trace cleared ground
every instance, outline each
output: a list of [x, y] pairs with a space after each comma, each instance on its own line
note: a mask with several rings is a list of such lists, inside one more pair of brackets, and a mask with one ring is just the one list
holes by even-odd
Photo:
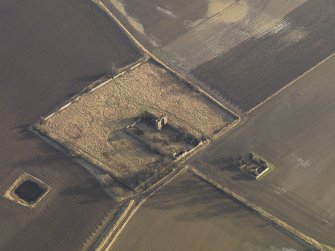
[[159, 168], [158, 163], [162, 157], [125, 132], [126, 127], [132, 124], [147, 111], [153, 111], [159, 114], [167, 115], [170, 123], [177, 127], [184, 128], [186, 132], [199, 138], [204, 135], [208, 139], [235, 120], [229, 113], [221, 109], [201, 94], [195, 91], [163, 68], [150, 61], [144, 63], [120, 76], [109, 81], [105, 85], [86, 95], [81, 96], [79, 100], [37, 126], [50, 137], [63, 144], [67, 147], [83, 154], [90, 159], [93, 163], [97, 160], [107, 166], [113, 175], [123, 180], [127, 184], [133, 188], [137, 186], [141, 175], [145, 177]]
[[[220, 55], [203, 64], [192, 70], [192, 74], [205, 83], [211, 88], [219, 91], [222, 95], [245, 111], [247, 111], [287, 84], [334, 52], [335, 48], [335, 31], [333, 28], [335, 24], [335, 2], [332, 0], [310, 0], [294, 10], [277, 22], [268, 30], [258, 33], [239, 44], [226, 53]], [[283, 1], [275, 1], [280, 5]]]
[[129, 222], [116, 240], [111, 250], [193, 250], [239, 250], [243, 251], [258, 250], [311, 250], [307, 247], [245, 207], [231, 199], [213, 187], [189, 173], [185, 173], [157, 192], [144, 203]]
[[111, 66], [122, 67], [138, 59], [139, 54], [106, 15], [88, 1], [71, 0], [63, 1], [41, 1], [1, 0], [0, 5], [0, 35], [1, 39], [0, 54], [0, 114], [1, 118], [0, 129], [0, 190], [1, 196], [8, 188], [24, 171], [46, 182], [52, 189], [32, 211], [0, 196], [0, 219], [1, 223], [0, 234], [0, 250], [79, 250], [106, 215], [113, 212], [115, 206], [95, 181], [88, 173], [26, 130], [27, 125], [33, 123], [42, 115], [48, 114], [58, 105], [66, 100], [72, 95], [110, 70]]
[[[335, 56], [332, 57], [297, 81], [280, 94], [250, 114], [248, 122], [215, 144], [195, 162], [196, 166], [209, 175], [216, 178], [221, 182], [277, 216], [292, 225], [314, 238], [335, 247], [335, 186], [334, 182], [335, 174], [334, 164], [335, 160], [335, 132], [334, 128], [335, 120], [334, 80]], [[230, 165], [231, 158], [248, 151], [255, 151], [277, 167], [267, 176], [258, 182], [249, 180]]]
[[140, 41], [165, 62], [169, 63], [173, 67], [185, 72], [199, 81], [204, 83], [202, 87], [222, 97], [237, 106], [243, 111], [247, 111], [258, 104], [276, 91], [331, 54], [335, 48], [335, 2], [331, 0], [224, 0], [198, 0], [190, 2], [184, 1], [163, 1], [159, 0], [137, 1], [102, 0], [136, 36]]

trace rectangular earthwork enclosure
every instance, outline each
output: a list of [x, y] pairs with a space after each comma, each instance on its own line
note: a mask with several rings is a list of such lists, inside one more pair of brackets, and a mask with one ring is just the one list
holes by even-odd
[[77, 100], [35, 126], [41, 132], [80, 156], [88, 160], [112, 175], [127, 186], [134, 189], [150, 178], [154, 177], [168, 168], [177, 160], [194, 150], [207, 140], [216, 136], [238, 120], [238, 117], [211, 100], [180, 79], [153, 61], [149, 60], [141, 63], [102, 84], [97, 88], [81, 96]]

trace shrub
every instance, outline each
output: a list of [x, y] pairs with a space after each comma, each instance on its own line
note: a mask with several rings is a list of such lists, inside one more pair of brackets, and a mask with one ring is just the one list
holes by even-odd
[[98, 178], [99, 183], [104, 187], [108, 187], [109, 186], [113, 183], [113, 179], [110, 175], [105, 173], [106, 174], [100, 174]]

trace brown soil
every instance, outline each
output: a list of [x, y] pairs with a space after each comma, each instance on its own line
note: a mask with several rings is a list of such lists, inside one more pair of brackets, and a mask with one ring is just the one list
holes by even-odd
[[258, 250], [313, 250], [287, 233], [250, 210], [214, 188], [210, 185], [186, 172], [178, 177], [147, 200], [128, 223], [116, 240], [111, 249], [116, 251], [131, 250], [216, 250], [239, 250], [243, 251]]

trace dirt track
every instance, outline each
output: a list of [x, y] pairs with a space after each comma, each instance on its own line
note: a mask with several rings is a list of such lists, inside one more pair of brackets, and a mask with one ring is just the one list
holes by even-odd
[[190, 174], [184, 174], [175, 180], [151, 197], [135, 214], [132, 219], [127, 225], [114, 244], [112, 250], [201, 250], [285, 250], [308, 250], [307, 248], [273, 225], [220, 192], [210, 185]]
[[[316, 239], [330, 245], [335, 246], [334, 234], [335, 230], [335, 209], [334, 196], [335, 192], [334, 179], [335, 175], [333, 164], [335, 160], [334, 151], [335, 144], [334, 119], [334, 76], [335, 57], [333, 56], [300, 79], [280, 94], [250, 114], [249, 121], [222, 140], [211, 146], [211, 149], [197, 160], [196, 164], [200, 169], [216, 178], [256, 204], [271, 212], [290, 224]], [[250, 150], [255, 151], [269, 160], [275, 165], [276, 169], [264, 179], [259, 182], [254, 182], [247, 179], [229, 165], [231, 157]]]
[[0, 4], [0, 36], [1, 40], [0, 55], [0, 113], [1, 117], [0, 130], [1, 143], [0, 148], [0, 189], [1, 195], [15, 179], [24, 171], [36, 176], [53, 188], [34, 210], [30, 211], [1, 197], [0, 202], [1, 211], [0, 216], [1, 225], [0, 232], [0, 250], [78, 250], [106, 215], [114, 210], [114, 206], [88, 173], [40, 140], [26, 130], [27, 125], [34, 122], [41, 116], [49, 113], [70, 96], [115, 67], [122, 67], [138, 59], [139, 55], [108, 17], [88, 1], [71, 0], [67, 1], [38, 1], [3, 0]]

